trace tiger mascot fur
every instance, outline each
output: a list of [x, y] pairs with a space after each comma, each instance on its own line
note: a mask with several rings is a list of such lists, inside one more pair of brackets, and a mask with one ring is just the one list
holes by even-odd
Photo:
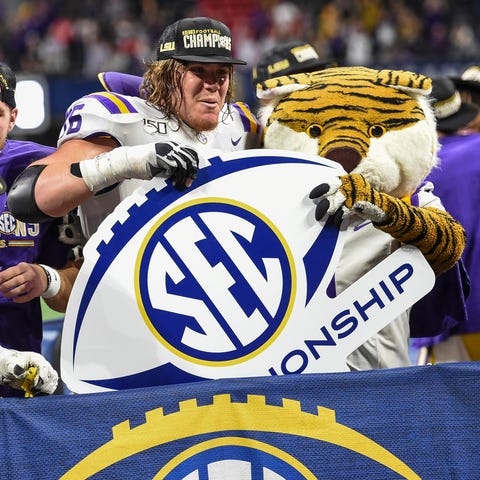
[[[435, 119], [430, 100], [431, 78], [412, 72], [370, 69], [363, 67], [336, 67], [315, 72], [296, 74], [269, 79], [257, 85], [257, 95], [261, 102], [258, 115], [263, 131], [265, 148], [282, 149], [321, 156], [342, 164], [346, 174], [318, 186], [310, 192], [310, 197], [316, 204], [316, 219], [332, 214], [337, 225], [344, 219], [347, 223], [344, 249], [335, 273], [334, 286], [337, 295], [404, 243], [419, 248], [437, 275], [452, 268], [460, 258], [466, 243], [464, 228], [445, 211], [440, 201], [433, 193], [433, 186], [423, 180], [437, 164], [438, 141]], [[351, 370], [405, 366], [409, 364], [409, 312], [405, 312], [349, 356], [347, 360]]]

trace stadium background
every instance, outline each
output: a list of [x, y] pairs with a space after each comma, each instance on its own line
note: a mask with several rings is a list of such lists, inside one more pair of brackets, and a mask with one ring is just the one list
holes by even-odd
[[[159, 465], [166, 465], [172, 455], [214, 436], [216, 422], [232, 419], [239, 422], [226, 429], [246, 438], [259, 438], [267, 447], [293, 452], [327, 478], [350, 477], [386, 478], [383, 470], [357, 454], [357, 450], [342, 450], [327, 442], [316, 442], [308, 434], [324, 419], [376, 443], [415, 470], [409, 478], [442, 479], [450, 478], [479, 479], [478, 443], [479, 439], [478, 406], [479, 368], [475, 361], [465, 364], [359, 372], [345, 381], [345, 374], [299, 375], [295, 378], [277, 377], [274, 381], [235, 379], [90, 395], [60, 395], [19, 402], [15, 399], [3, 399], [0, 415], [2, 426], [0, 465], [1, 478], [42, 479], [57, 478], [71, 468], [83, 464], [98, 449], [102, 460], [110, 460], [108, 453], [128, 452], [124, 440], [129, 437], [133, 446], [144, 445], [146, 451], [111, 466], [94, 478], [152, 478]], [[480, 2], [465, 0], [339, 0], [335, 1], [221, 0], [177, 1], [145, 0], [50, 0], [0, 0], [0, 60], [9, 63], [21, 79], [35, 79], [44, 90], [45, 120], [33, 129], [14, 128], [13, 137], [54, 145], [68, 104], [82, 95], [100, 89], [96, 73], [111, 70], [142, 74], [142, 60], [152, 56], [159, 32], [172, 21], [185, 16], [208, 15], [224, 21], [234, 31], [236, 56], [247, 60], [250, 66], [237, 69], [237, 98], [255, 107], [256, 102], [250, 80], [250, 69], [263, 51], [276, 42], [297, 38], [311, 41], [325, 58], [347, 64], [407, 69], [430, 75], [436, 73], [457, 75], [472, 64], [480, 63], [477, 54], [480, 38]], [[58, 337], [63, 316], [44, 307], [44, 353], [58, 369]], [[259, 431], [255, 421], [265, 419], [264, 411], [275, 411], [274, 428], [267, 432]], [[146, 442], [155, 431], [173, 436], [171, 440], [153, 448]], [[27, 120], [35, 116], [38, 105], [29, 111], [38, 94], [29, 94], [24, 105]], [[175, 441], [185, 425], [199, 426], [198, 434]], [[308, 416], [308, 421], [300, 421], [296, 437], [286, 433], [297, 425], [294, 420]], [[249, 416], [225, 413], [227, 406], [236, 412], [245, 411]], [[171, 418], [175, 423], [172, 429], [162, 428]], [[328, 432], [324, 422], [318, 432]], [[206, 420], [213, 430], [203, 429]], [[342, 438], [351, 438], [341, 429]]]

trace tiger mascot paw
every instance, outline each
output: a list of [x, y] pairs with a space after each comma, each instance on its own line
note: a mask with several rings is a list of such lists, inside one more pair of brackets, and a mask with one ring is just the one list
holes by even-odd
[[317, 221], [321, 220], [326, 214], [334, 216], [334, 225], [339, 226], [344, 217], [349, 214], [354, 213], [367, 220], [378, 223], [384, 222], [388, 218], [387, 212], [383, 210], [385, 207], [385, 200], [380, 193], [374, 190], [363, 176], [359, 174], [352, 174], [339, 177], [334, 181], [329, 184], [323, 183], [316, 187], [310, 192], [309, 197], [317, 204], [315, 212], [315, 217]]

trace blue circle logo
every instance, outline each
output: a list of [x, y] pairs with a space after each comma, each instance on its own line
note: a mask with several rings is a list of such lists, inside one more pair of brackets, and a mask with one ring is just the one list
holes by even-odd
[[286, 324], [292, 307], [295, 291], [295, 272], [291, 252], [279, 231], [266, 217], [252, 207], [229, 199], [215, 198], [203, 199], [183, 203], [160, 218], [145, 237], [137, 259], [136, 286], [137, 300], [147, 325], [162, 344], [177, 355], [195, 363], [211, 365], [238, 363], [254, 356], [271, 344]]

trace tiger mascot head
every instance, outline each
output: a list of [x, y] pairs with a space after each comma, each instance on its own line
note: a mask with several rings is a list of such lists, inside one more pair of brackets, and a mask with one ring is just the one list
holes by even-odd
[[429, 98], [431, 90], [431, 78], [407, 71], [377, 70], [361, 67], [337, 67], [310, 73], [297, 74], [270, 79], [257, 85], [257, 95], [262, 103], [258, 116], [264, 127], [264, 147], [290, 150], [317, 155], [340, 163], [347, 173], [361, 173], [379, 191], [402, 197], [412, 193], [437, 163], [438, 142], [435, 119]]

